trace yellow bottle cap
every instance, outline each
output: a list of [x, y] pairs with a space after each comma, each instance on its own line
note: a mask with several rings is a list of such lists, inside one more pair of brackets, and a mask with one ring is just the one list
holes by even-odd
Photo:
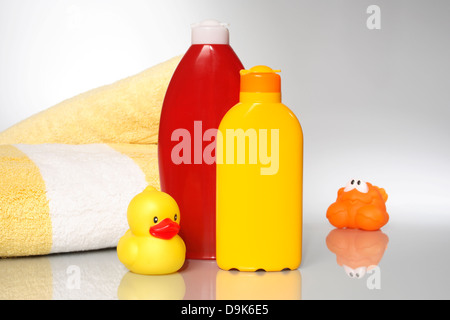
[[269, 67], [265, 66], [256, 66], [248, 70], [241, 70], [241, 92], [269, 92], [276, 93], [281, 92], [281, 77], [277, 73], [281, 72], [281, 70], [274, 70]]

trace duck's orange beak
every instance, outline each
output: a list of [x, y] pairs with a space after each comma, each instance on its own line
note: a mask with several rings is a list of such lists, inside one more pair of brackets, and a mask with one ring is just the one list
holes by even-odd
[[162, 221], [156, 225], [150, 228], [150, 234], [154, 236], [155, 237], [166, 240], [169, 240], [179, 233], [180, 227], [178, 223], [174, 222], [171, 219], [167, 218]]

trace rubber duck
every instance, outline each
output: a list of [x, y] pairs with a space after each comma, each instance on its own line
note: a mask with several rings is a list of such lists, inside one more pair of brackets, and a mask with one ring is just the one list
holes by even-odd
[[185, 243], [178, 234], [180, 229], [180, 211], [176, 202], [171, 196], [166, 193], [158, 191], [152, 187], [147, 187], [144, 191], [133, 198], [129, 205], [127, 212], [128, 223], [130, 228], [126, 233], [119, 241], [117, 248], [118, 259], [133, 273], [144, 275], [155, 275], [170, 274], [179, 270], [183, 265], [185, 261], [186, 249]]
[[344, 228], [359, 229], [369, 231], [375, 231], [386, 225], [389, 220], [389, 216], [387, 212], [385, 203], [389, 197], [385, 190], [359, 179], [353, 179], [344, 187], [339, 189], [337, 199], [327, 210], [327, 218], [332, 225], [338, 228]]

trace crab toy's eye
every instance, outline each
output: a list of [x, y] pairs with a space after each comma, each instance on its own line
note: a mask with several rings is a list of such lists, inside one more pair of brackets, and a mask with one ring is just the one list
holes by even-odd
[[357, 180], [356, 184], [356, 188], [359, 192], [363, 193], [367, 193], [369, 190], [367, 183], [361, 180]]
[[359, 279], [361, 279], [366, 273], [366, 269], [365, 267], [361, 267], [354, 269], [351, 268], [345, 265], [343, 265], [345, 272], [350, 278]]
[[366, 268], [364, 267], [359, 267], [354, 270], [355, 274], [355, 278], [360, 279], [366, 274]]
[[357, 181], [356, 179], [352, 179], [351, 181], [347, 183], [346, 187], [344, 188], [344, 192], [348, 192], [356, 188], [357, 186]]
[[343, 269], [344, 267], [345, 272], [350, 278], [354, 278], [355, 276], [355, 271], [351, 268], [345, 265], [343, 265]]

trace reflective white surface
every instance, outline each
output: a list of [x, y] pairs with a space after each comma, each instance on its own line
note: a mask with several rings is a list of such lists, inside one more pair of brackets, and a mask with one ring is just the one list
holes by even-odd
[[391, 223], [378, 232], [333, 229], [326, 221], [305, 223], [303, 245], [304, 252], [302, 265], [298, 270], [271, 273], [263, 272], [250, 273], [221, 271], [214, 261], [188, 260], [185, 265], [178, 273], [164, 276], [142, 276], [129, 273], [120, 263], [114, 249], [91, 252], [24, 258], [0, 260], [0, 299], [173, 299], [177, 300], [264, 299], [272, 300], [325, 299], [450, 299], [449, 251], [450, 237], [448, 225], [404, 224]]
[[[237, 1], [178, 0], [162, 1], [120, 1], [25, 0], [0, 2], [0, 47], [9, 49], [0, 52], [0, 131], [31, 115], [79, 93], [129, 76], [186, 51], [190, 41], [190, 24], [210, 17], [231, 23], [231, 44], [246, 67], [263, 64], [283, 70], [283, 101], [296, 113], [304, 129], [305, 141], [303, 262], [299, 270], [293, 272], [244, 274], [220, 271], [214, 261], [189, 261], [177, 275], [144, 278], [128, 274], [117, 258], [114, 250], [17, 259], [0, 260], [0, 298], [81, 299], [153, 298], [194, 299], [244, 298], [255, 299], [391, 299], [450, 298], [450, 186], [449, 101], [450, 45], [448, 39], [450, 1], [437, 1], [432, 5], [426, 0], [376, 1], [381, 8], [381, 30], [369, 30], [366, 25], [368, 7], [372, 1]], [[355, 175], [386, 189], [390, 197], [387, 204], [391, 220], [382, 231], [388, 239], [387, 247], [369, 239], [371, 249], [361, 250], [355, 237], [351, 235], [337, 242], [348, 249], [348, 256], [340, 246], [328, 250], [326, 239], [333, 229], [325, 219], [326, 208], [335, 200], [337, 190]], [[375, 258], [363, 257], [375, 250]]]

